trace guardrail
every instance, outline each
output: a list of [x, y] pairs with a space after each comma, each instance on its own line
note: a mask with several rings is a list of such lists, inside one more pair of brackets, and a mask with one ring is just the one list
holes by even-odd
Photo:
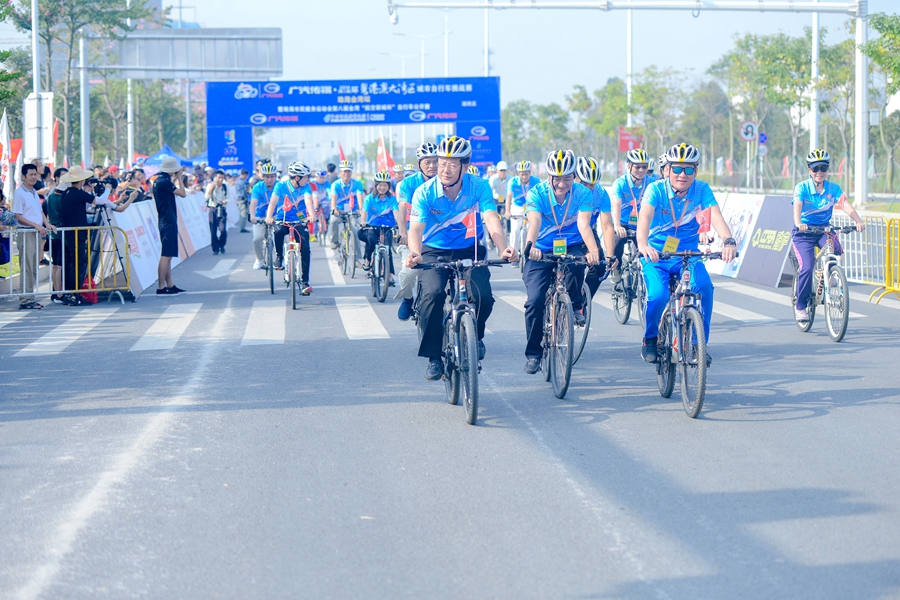
[[[865, 231], [842, 236], [840, 241], [844, 252], [841, 262], [848, 280], [852, 282], [881, 286], [885, 285], [887, 270], [887, 245], [888, 229], [887, 222], [881, 217], [865, 217], [864, 221], [866, 225]], [[842, 213], [835, 213], [831, 221], [833, 225], [842, 227], [856, 224], [850, 217]]]
[[[0, 282], [0, 298], [33, 298], [37, 295], [62, 294], [82, 294], [109, 291], [108, 302], [116, 295], [124, 305], [123, 292], [130, 292], [131, 276], [129, 261], [129, 242], [124, 230], [115, 226], [90, 226], [86, 227], [57, 227], [57, 235], [49, 234], [48, 241], [51, 265], [43, 268], [40, 262], [44, 255], [44, 240], [36, 229], [16, 227], [4, 231], [0, 234], [11, 239], [12, 256], [10, 262], [10, 277]], [[14, 276], [12, 269], [17, 256], [19, 260], [20, 272]]]
[[871, 293], [869, 300], [880, 292], [876, 304], [886, 295], [892, 294], [900, 300], [900, 219], [894, 218], [887, 221], [886, 250], [886, 276], [883, 284]]

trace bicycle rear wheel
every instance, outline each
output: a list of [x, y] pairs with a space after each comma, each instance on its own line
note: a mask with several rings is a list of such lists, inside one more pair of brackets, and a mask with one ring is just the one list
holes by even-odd
[[629, 293], [631, 284], [632, 276], [630, 269], [622, 268], [622, 277], [618, 285], [620, 289], [616, 290], [616, 284], [614, 284], [611, 296], [615, 318], [621, 324], [627, 324], [631, 311], [631, 297]]
[[846, 276], [841, 266], [835, 264], [830, 267], [826, 277], [824, 310], [826, 322], [830, 337], [835, 342], [840, 342], [844, 337], [847, 331], [849, 312], [849, 297]]
[[641, 326], [645, 326], [646, 295], [647, 295], [645, 282], [641, 270], [639, 269], [632, 275], [635, 278], [634, 285], [635, 292], [634, 297], [634, 301], [637, 305], [639, 316]]
[[[453, 351], [455, 344], [456, 333], [453, 330], [453, 321], [447, 316], [444, 327], [444, 341], [443, 346], [445, 355], [444, 360], [444, 373], [443, 377], [445, 384], [445, 390], [447, 397], [447, 402], [452, 405], [458, 404], [460, 392], [460, 377], [453, 359]], [[421, 327], [419, 327], [420, 341], [422, 333]]]
[[570, 298], [567, 294], [560, 294], [557, 299], [554, 321], [553, 337], [551, 345], [551, 368], [552, 376], [551, 381], [555, 397], [562, 399], [565, 395], [569, 386], [573, 359], [574, 314]]
[[349, 230], [347, 225], [344, 225], [341, 231], [340, 244], [340, 251], [342, 255], [343, 265], [342, 263], [343, 271], [343, 275], [349, 275], [350, 263], [351, 258], [349, 252], [350, 239], [348, 233]]
[[390, 269], [389, 256], [387, 247], [382, 247], [378, 249], [377, 276], [379, 283], [379, 288], [377, 298], [379, 303], [384, 303], [387, 296], [389, 285]]
[[552, 354], [553, 324], [552, 317], [554, 313], [550, 301], [555, 297], [549, 294], [546, 297], [543, 326], [543, 351], [541, 359], [541, 370], [545, 381], [549, 382], [551, 380], [552, 372], [551, 366]]
[[351, 279], [354, 278], [356, 273], [358, 256], [357, 255], [355, 242], [352, 232], [348, 235], [348, 263]]
[[573, 348], [574, 350], [572, 363], [573, 365], [577, 363], [583, 351], [589, 334], [591, 323], [592, 304], [588, 283], [584, 282], [582, 288], [582, 295], [584, 299], [583, 309], [585, 318], [585, 325], [582, 327], [574, 327], [574, 338]]
[[707, 368], [707, 351], [703, 320], [699, 311], [692, 307], [686, 307], [683, 312], [684, 323], [681, 329], [681, 337], [679, 341], [682, 351], [683, 359], [680, 363], [681, 371], [681, 388], [684, 410], [689, 417], [694, 418], [700, 413], [704, 401], [705, 395]]
[[[806, 322], [796, 320], [796, 307], [798, 271], [794, 275], [792, 285], [792, 295], [791, 300], [793, 316], [798, 328], [802, 332], [808, 332], [811, 328], [814, 320], [815, 312], [815, 306], [814, 297], [811, 295], [807, 305], [807, 311], [809, 318]], [[813, 283], [815, 286], [815, 277]]]
[[299, 283], [297, 280], [297, 257], [295, 251], [291, 251], [285, 254], [286, 263], [285, 268], [289, 270], [288, 278], [288, 282], [291, 289], [291, 300], [292, 310], [296, 310], [297, 306], [297, 299]]
[[377, 298], [380, 293], [380, 288], [377, 276], [378, 254], [377, 251], [372, 254], [372, 262], [368, 276], [370, 280], [372, 294], [373, 298]]
[[269, 281], [270, 291], [271, 295], [275, 293], [274, 286], [274, 240], [272, 236], [269, 236], [267, 246], [267, 270]]
[[667, 311], [661, 316], [658, 335], [657, 349], [658, 361], [656, 366], [657, 370], [658, 387], [660, 394], [663, 398], [670, 398], [673, 392], [676, 378], [676, 369], [673, 359], [673, 351], [674, 329], [670, 312]]
[[468, 424], [475, 424], [477, 417], [479, 395], [478, 382], [478, 353], [476, 324], [472, 314], [465, 312], [460, 315], [459, 328], [459, 354], [460, 360], [457, 373], [462, 383], [460, 389], [466, 414], [466, 420]]

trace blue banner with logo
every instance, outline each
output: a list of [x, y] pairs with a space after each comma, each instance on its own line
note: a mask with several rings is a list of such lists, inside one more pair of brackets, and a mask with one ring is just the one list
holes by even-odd
[[479, 164], [495, 163], [501, 159], [499, 77], [472, 77], [468, 78], [421, 78], [315, 81], [243, 82], [210, 82], [206, 84], [208, 140], [210, 164], [225, 169], [251, 168], [253, 160], [252, 147], [252, 127], [413, 125], [417, 124], [456, 123], [457, 135], [471, 140], [473, 147], [473, 162]]

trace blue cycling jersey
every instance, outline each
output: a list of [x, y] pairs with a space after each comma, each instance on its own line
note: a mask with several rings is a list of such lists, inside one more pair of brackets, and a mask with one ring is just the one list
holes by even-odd
[[251, 193], [251, 201], [255, 199], [257, 202], [256, 212], [254, 216], [258, 219], [265, 219], [269, 202], [275, 187], [274, 183], [271, 189], [267, 187], [264, 181], [260, 180], [253, 186]]
[[613, 194], [621, 200], [621, 205], [620, 224], [634, 229], [637, 225], [638, 214], [643, 195], [651, 183], [646, 176], [640, 184], [636, 184], [630, 173], [626, 173], [617, 179], [613, 184]]
[[843, 209], [848, 200], [839, 185], [828, 180], [823, 181], [823, 193], [817, 193], [814, 181], [810, 178], [796, 185], [793, 198], [792, 205], [801, 202], [801, 223], [816, 227], [826, 226], [830, 223], [834, 208]]
[[277, 221], [297, 221], [306, 218], [306, 205], [305, 207], [306, 196], [312, 194], [311, 188], [308, 183], [298, 188], [294, 188], [293, 184], [288, 180], [282, 180], [277, 182], [272, 193], [273, 197], [277, 198], [277, 202], [274, 217]]
[[397, 225], [394, 211], [398, 210], [398, 203], [395, 195], [388, 195], [382, 198], [370, 193], [365, 198], [363, 204], [363, 211], [366, 212], [367, 220], [368, 225], [393, 227]]
[[402, 202], [407, 204], [405, 211], [406, 222], [410, 222], [411, 205], [412, 199], [416, 190], [428, 180], [421, 171], [413, 175], [405, 177], [398, 186], [397, 193], [397, 199], [398, 203]]
[[697, 217], [703, 211], [717, 204], [709, 185], [703, 181], [695, 180], [684, 198], [678, 198], [668, 180], [660, 180], [650, 185], [644, 195], [643, 202], [655, 209], [649, 232], [649, 245], [658, 251], [662, 251], [669, 236], [679, 239], [677, 251], [697, 250], [701, 225]]
[[593, 201], [593, 208], [591, 220], [591, 228], [594, 229], [601, 212], [611, 212], [611, 201], [609, 195], [605, 189], [599, 183], [595, 185], [592, 191]]
[[[344, 184], [341, 179], [337, 179], [333, 183], [330, 189], [330, 193], [333, 199], [334, 207], [338, 210], [343, 211], [356, 210], [360, 209], [357, 195], [361, 195], [365, 192], [362, 185], [358, 180], [352, 179], [349, 184]], [[351, 199], [354, 200], [352, 210], [350, 207]]]
[[582, 212], [592, 212], [594, 203], [591, 190], [579, 183], [573, 183], [572, 189], [561, 202], [556, 202], [555, 195], [548, 181], [540, 183], [529, 191], [526, 203], [526, 212], [538, 212], [541, 216], [541, 226], [535, 245], [541, 252], [553, 251], [554, 240], [564, 238], [568, 247], [576, 246], [585, 243], [577, 225], [578, 214]]
[[526, 203], [527, 195], [530, 189], [541, 183], [538, 177], [531, 175], [528, 181], [523, 184], [519, 176], [511, 178], [507, 188], [507, 193], [512, 193], [512, 204], [519, 207], [524, 207]]
[[411, 222], [424, 222], [423, 245], [442, 250], [452, 250], [473, 248], [477, 241], [483, 238], [484, 231], [482, 214], [489, 211], [498, 211], [490, 185], [482, 179], [468, 174], [464, 174], [461, 189], [456, 199], [451, 201], [445, 194], [439, 178], [435, 177], [416, 189], [412, 199]]

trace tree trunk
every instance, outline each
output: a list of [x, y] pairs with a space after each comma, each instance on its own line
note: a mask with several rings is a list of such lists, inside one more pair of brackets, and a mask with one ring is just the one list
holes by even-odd
[[163, 123], [160, 115], [157, 120], [157, 127], [159, 147], [161, 149], [164, 143], [163, 130]]

